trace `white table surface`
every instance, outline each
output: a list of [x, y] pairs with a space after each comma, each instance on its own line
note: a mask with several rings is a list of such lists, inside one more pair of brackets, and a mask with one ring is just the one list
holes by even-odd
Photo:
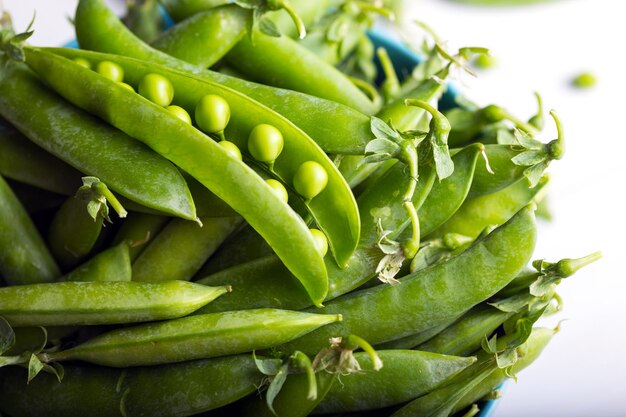
[[[620, 0], [563, 0], [539, 5], [497, 8], [460, 5], [444, 0], [407, 0], [407, 14], [402, 19], [409, 24], [415, 18], [425, 21], [447, 40], [451, 49], [463, 46], [486, 46], [499, 61], [495, 68], [480, 73], [477, 79], [463, 78], [457, 81], [463, 93], [480, 104], [496, 103], [525, 118], [533, 114], [535, 107], [533, 91], [542, 93], [546, 109], [555, 108], [563, 120], [567, 137], [567, 154], [563, 160], [554, 162], [549, 168], [552, 178], [549, 193], [554, 220], [550, 223], [542, 222], [535, 258], [555, 260], [565, 257], [578, 257], [600, 249], [605, 257], [562, 283], [559, 292], [566, 304], [562, 313], [541, 322], [551, 327], [563, 319], [562, 329], [533, 366], [520, 374], [518, 383], [509, 383], [495, 413], [497, 417], [534, 415], [545, 417], [626, 416], [626, 333], [623, 329], [626, 318], [626, 275], [619, 263], [626, 247], [622, 241], [626, 236], [624, 199], [626, 175], [626, 112], [623, 100], [626, 95], [624, 76], [624, 42], [626, 38], [626, 26]], [[17, 29], [25, 28], [36, 9], [37, 15], [31, 44], [59, 46], [74, 36], [69, 19], [73, 14], [77, 0], [0, 0], [11, 14]], [[598, 77], [596, 88], [582, 91], [571, 88], [568, 83], [572, 76], [587, 69]], [[549, 140], [555, 136], [549, 118], [543, 139]], [[124, 4], [119, 0], [108, 1], [120, 13]], [[421, 36], [417, 30], [412, 30], [416, 37]]]

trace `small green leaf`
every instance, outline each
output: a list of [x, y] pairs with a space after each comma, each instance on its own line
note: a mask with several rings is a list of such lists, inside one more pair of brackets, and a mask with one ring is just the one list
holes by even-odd
[[18, 46], [20, 45], [28, 39], [33, 35], [34, 31], [29, 31], [18, 34], [11, 38], [10, 42], [15, 45]]
[[528, 150], [517, 155], [511, 159], [514, 164], [520, 166], [532, 166], [544, 161], [547, 159], [547, 153], [543, 150]]
[[549, 293], [554, 292], [555, 288], [560, 282], [562, 278], [559, 276], [549, 275], [539, 277], [535, 282], [530, 285], [530, 294], [536, 297], [542, 297]]
[[502, 352], [496, 354], [496, 361], [498, 368], [503, 369], [509, 368], [517, 362], [518, 358], [517, 348], [513, 348], [511, 349], [507, 349]]
[[495, 333], [490, 340], [486, 336], [483, 340], [481, 344], [483, 350], [484, 350], [488, 353], [489, 353], [493, 354], [497, 352], [497, 336]]
[[401, 140], [399, 133], [392, 128], [386, 123], [382, 120], [372, 115], [370, 125], [372, 133], [379, 139], [386, 139], [391, 140], [395, 142]]
[[401, 137], [406, 140], [424, 139], [427, 135], [428, 133], [427, 131], [417, 130], [408, 130], [406, 131], [400, 132]]
[[524, 307], [528, 305], [530, 301], [528, 294], [517, 294], [510, 297], [500, 300], [488, 303], [490, 305], [496, 308], [501, 311], [506, 312], [515, 312], [519, 311]]
[[446, 143], [441, 143], [438, 141], [433, 144], [433, 154], [437, 175], [440, 180], [444, 179], [448, 177], [453, 173], [454, 169], [454, 164], [451, 158], [448, 147]]
[[91, 218], [95, 221], [96, 221], [101, 211], [102, 204], [98, 201], [97, 201], [92, 200], [87, 203], [87, 211]]
[[358, 162], [357, 167], [361, 167], [362, 166], [370, 163], [374, 163], [383, 162], [387, 160], [392, 159], [393, 156], [389, 154], [374, 154], [365, 157]]
[[365, 148], [365, 153], [379, 154], [388, 155], [394, 155], [400, 150], [400, 146], [395, 142], [388, 139], [382, 138], [378, 138], [372, 140], [368, 142]]
[[276, 397], [279, 393], [287, 378], [288, 374], [288, 368], [289, 366], [287, 362], [286, 364], [282, 365], [278, 372], [274, 377], [268, 388], [266, 395], [266, 402], [268, 407], [273, 414], [277, 415], [273, 407], [273, 403]]
[[524, 170], [523, 174], [527, 179], [529, 183], [529, 187], [532, 188], [536, 186], [540, 181], [542, 177], [544, 172], [547, 168], [550, 163], [546, 160], [539, 163]]
[[273, 358], [257, 359], [255, 352], [253, 352], [253, 358], [256, 366], [259, 371], [265, 375], [272, 376], [276, 375], [279, 371], [282, 365], [282, 360]]
[[274, 23], [274, 22], [266, 18], [264, 18], [259, 21], [259, 30], [266, 35], [273, 37], [281, 37], [281, 34], [278, 28]]
[[541, 142], [533, 138], [527, 133], [519, 129], [515, 129], [514, 134], [517, 141], [520, 145], [527, 149], [532, 149], [536, 150], [544, 148], [544, 144]]
[[14, 345], [15, 341], [15, 334], [12, 328], [6, 319], [0, 316], [0, 355], [7, 351]]
[[28, 378], [27, 382], [29, 383], [32, 379], [38, 375], [40, 371], [44, 368], [44, 364], [40, 361], [36, 354], [32, 353], [34, 354], [31, 354], [30, 359], [28, 365]]

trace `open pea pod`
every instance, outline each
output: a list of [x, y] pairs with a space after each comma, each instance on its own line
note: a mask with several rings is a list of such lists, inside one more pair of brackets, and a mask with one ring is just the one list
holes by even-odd
[[[198, 99], [208, 93], [217, 93], [230, 102], [237, 115], [228, 135], [237, 138], [243, 130], [264, 122], [269, 122], [284, 132], [286, 153], [282, 163], [276, 162], [276, 172], [289, 179], [303, 160], [315, 160], [327, 168], [330, 183], [323, 192], [310, 203], [318, 224], [332, 236], [331, 243], [337, 253], [337, 244], [354, 247], [357, 243], [346, 245], [351, 236], [358, 239], [358, 212], [350, 190], [321, 150], [293, 125], [257, 103], [234, 91], [169, 69], [133, 59], [77, 50], [24, 48], [26, 62], [56, 91], [76, 105], [100, 117], [131, 136], [141, 141], [194, 177], [243, 216], [266, 240], [289, 269], [301, 282], [315, 304], [320, 305], [328, 290], [328, 279], [324, 261], [306, 224], [299, 215], [286, 204], [258, 174], [196, 128], [186, 123], [168, 111], [95, 72], [81, 66], [68, 58], [81, 57], [95, 62], [112, 61], [121, 66], [126, 74], [126, 80], [136, 84], [147, 73], [161, 74], [170, 80], [183, 106], [195, 105]], [[346, 219], [352, 206], [355, 213], [348, 224], [356, 227], [355, 232], [346, 234], [339, 219]], [[352, 251], [339, 251], [341, 259]], [[73, 83], [65, 82], [69, 76]], [[327, 218], [332, 224], [324, 223]]]
[[[152, 48], [126, 28], [115, 13], [109, 8], [103, 0], [80, 0], [75, 16], [76, 36], [81, 48], [97, 51], [123, 55], [155, 63], [198, 76], [210, 82], [218, 83], [238, 91], [270, 108], [290, 120], [311, 137], [328, 153], [355, 154], [362, 154], [365, 146], [372, 138], [370, 127], [370, 117], [350, 107], [333, 101], [286, 89], [277, 88], [243, 80], [193, 65], [167, 54], [172, 51], [164, 45], [163, 51]], [[306, 1], [306, 5], [294, 5], [299, 15], [306, 21], [322, 13], [326, 8], [320, 9], [328, 0], [320, 1]], [[200, 1], [195, 11], [206, 9], [206, 2]], [[282, 11], [274, 14], [280, 16]], [[219, 0], [223, 3], [231, 1]], [[330, 0], [334, 4], [338, 0]]]
[[[332, 162], [314, 141], [290, 121], [258, 102], [227, 87], [196, 76], [170, 69], [166, 67], [125, 57], [71, 49], [52, 49], [52, 53], [71, 58], [81, 57], [94, 62], [105, 60], [113, 61], [123, 68], [127, 82], [136, 85], [146, 73], [157, 73], [167, 78], [173, 85], [175, 92], [174, 103], [190, 111], [194, 109], [198, 101], [207, 94], [217, 94], [228, 102], [231, 109], [231, 117], [225, 132], [226, 137], [242, 150], [246, 150], [248, 146], [248, 137], [254, 127], [261, 124], [270, 124], [282, 133], [284, 140], [283, 150], [273, 166], [274, 173], [287, 184], [291, 184], [295, 173], [304, 162], [315, 161], [323, 167], [328, 176], [328, 183], [322, 192], [306, 203], [306, 207], [319, 227], [327, 235], [332, 253], [340, 266], [344, 266], [356, 247], [359, 239], [360, 219], [356, 202], [348, 185]], [[221, 198], [238, 211], [226, 198], [212, 190]], [[128, 91], [119, 95], [129, 95]]]

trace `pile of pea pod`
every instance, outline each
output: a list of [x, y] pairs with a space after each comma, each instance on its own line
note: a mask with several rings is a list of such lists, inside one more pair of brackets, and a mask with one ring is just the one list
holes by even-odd
[[564, 155], [564, 134], [557, 112], [550, 111], [558, 137], [543, 139], [544, 111], [539, 94], [537, 114], [523, 120], [496, 105], [482, 107], [450, 92], [450, 74], [471, 70], [466, 63], [484, 48], [445, 49], [435, 34], [420, 47], [421, 63], [407, 71], [390, 50], [375, 45], [374, 23], [395, 18], [390, 2], [339, 0], [150, 0], [134, 2], [123, 22], [102, 0], [79, 0], [73, 21], [79, 48], [36, 47], [27, 42], [34, 27], [18, 34], [5, 14], [0, 21], [0, 416], [308, 416], [472, 416], [497, 395], [499, 386], [537, 358], [558, 329], [538, 327], [536, 321], [562, 308], [556, 285], [599, 257], [599, 253], [551, 262], [534, 258], [536, 215], [549, 216], [545, 203], [548, 164]]

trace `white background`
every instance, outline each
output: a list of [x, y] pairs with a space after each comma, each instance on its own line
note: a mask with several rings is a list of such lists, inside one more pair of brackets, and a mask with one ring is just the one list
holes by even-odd
[[[579, 257], [600, 249], [605, 257], [561, 284], [560, 293], [565, 302], [564, 312], [543, 323], [551, 326], [563, 319], [562, 330], [534, 365], [519, 375], [519, 383], [509, 383], [496, 411], [495, 416], [626, 416], [626, 333], [623, 328], [626, 317], [626, 284], [624, 268], [619, 262], [626, 261], [624, 240], [626, 236], [624, 205], [626, 161], [625, 50], [626, 33], [622, 0], [564, 0], [538, 5], [495, 8], [461, 5], [445, 0], [407, 0], [407, 12], [402, 19], [409, 24], [415, 18], [425, 21], [447, 40], [451, 51], [462, 46], [487, 46], [497, 60], [497, 67], [479, 73], [478, 79], [463, 78], [457, 82], [463, 93], [480, 104], [496, 103], [525, 119], [535, 111], [534, 90], [542, 94], [546, 108], [555, 108], [563, 121], [567, 138], [567, 154], [563, 160], [554, 162], [549, 169], [552, 179], [549, 196], [554, 219], [551, 223], [541, 222], [536, 257], [555, 260], [565, 257]], [[69, 19], [76, 5], [76, 0], [4, 0], [4, 6], [12, 14], [16, 29], [24, 29], [37, 9], [37, 17], [31, 44], [59, 46], [74, 37]], [[578, 90], [568, 86], [571, 77], [587, 69], [598, 77], [598, 86], [589, 90]], [[544, 140], [554, 139], [554, 130], [548, 117]], [[123, 11], [123, 2], [110, 0], [116, 11]], [[420, 32], [413, 29], [411, 33], [419, 38]]]

